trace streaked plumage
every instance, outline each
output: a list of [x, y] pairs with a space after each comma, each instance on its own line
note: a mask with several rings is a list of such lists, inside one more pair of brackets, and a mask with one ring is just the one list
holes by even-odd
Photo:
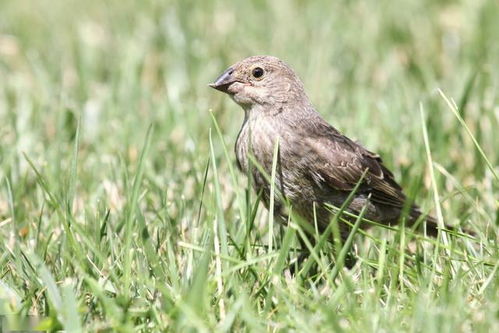
[[[365, 218], [387, 224], [395, 224], [399, 222], [401, 213], [407, 200], [399, 184], [395, 181], [392, 173], [384, 166], [381, 158], [345, 136], [327, 123], [313, 107], [304, 91], [302, 83], [290, 67], [277, 58], [269, 56], [253, 56], [236, 63], [224, 72], [211, 86], [226, 93], [245, 110], [244, 122], [236, 142], [235, 151], [239, 167], [244, 173], [248, 170], [251, 153], [267, 174], [271, 174], [274, 148], [278, 139], [279, 151], [276, 185], [292, 205], [294, 211], [312, 224], [314, 220], [313, 206], [316, 206], [317, 219], [320, 229], [324, 229], [331, 220], [330, 211], [324, 207], [325, 203], [340, 207], [365, 172], [365, 176], [349, 208], [351, 212], [358, 214], [363, 207], [367, 206]], [[267, 179], [253, 166], [251, 172], [254, 179], [255, 191], [262, 192], [265, 205], [269, 206], [270, 186]], [[414, 223], [421, 213], [416, 205], [410, 205], [407, 225]], [[429, 234], [436, 234], [437, 226], [433, 218], [427, 217], [427, 230]], [[345, 223], [340, 230], [344, 238], [348, 233], [349, 228]], [[276, 198], [277, 212], [284, 214], [281, 202]]]

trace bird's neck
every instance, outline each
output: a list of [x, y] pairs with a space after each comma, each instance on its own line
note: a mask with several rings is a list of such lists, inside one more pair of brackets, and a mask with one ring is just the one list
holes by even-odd
[[301, 121], [305, 121], [311, 117], [315, 117], [317, 113], [311, 104], [307, 99], [297, 103], [289, 101], [270, 104], [253, 104], [243, 108], [245, 112], [245, 121], [264, 118], [273, 118], [283, 122], [294, 121], [292, 122]]

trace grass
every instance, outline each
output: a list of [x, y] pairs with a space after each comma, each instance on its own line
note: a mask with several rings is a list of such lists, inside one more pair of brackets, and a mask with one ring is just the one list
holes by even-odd
[[[498, 166], [499, 44], [497, 40], [499, 6], [496, 1], [315, 1], [202, 1], [7, 1], [0, 3], [0, 230], [0, 314], [37, 315], [46, 330], [89, 331], [332, 331], [499, 332]], [[274, 54], [291, 64], [301, 77], [317, 109], [336, 127], [380, 154], [410, 196], [447, 223], [475, 230], [476, 238], [449, 234], [434, 240], [404, 229], [359, 231], [351, 240], [356, 244], [358, 263], [352, 270], [340, 269], [344, 252], [337, 265], [331, 249], [340, 245], [321, 242], [301, 271], [292, 277], [287, 270], [297, 256], [298, 238], [303, 231], [298, 220], [283, 230], [268, 214], [249, 187], [249, 180], [235, 170], [232, 149], [243, 116], [239, 106], [206, 86], [229, 65], [247, 55]], [[305, 272], [316, 265], [316, 276]]]

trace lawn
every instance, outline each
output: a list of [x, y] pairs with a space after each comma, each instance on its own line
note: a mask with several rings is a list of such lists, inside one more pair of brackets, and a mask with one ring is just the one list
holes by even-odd
[[[43, 329], [73, 332], [185, 331], [406, 332], [499, 332], [499, 39], [499, 3], [493, 0], [315, 1], [261, 1], [1, 0], [0, 13], [0, 316], [11, 323], [31, 314]], [[474, 230], [476, 236], [443, 233], [435, 240], [403, 228], [375, 228], [354, 235], [357, 265], [345, 270], [327, 242], [314, 250], [314, 255], [301, 266], [294, 266], [302, 228], [292, 220], [288, 229], [276, 224], [248, 186], [248, 178], [236, 170], [233, 148], [244, 112], [227, 97], [207, 87], [228, 65], [255, 53], [276, 55], [291, 65], [300, 76], [314, 105], [331, 124], [380, 155], [410, 196], [426, 211], [441, 216], [447, 224]]]

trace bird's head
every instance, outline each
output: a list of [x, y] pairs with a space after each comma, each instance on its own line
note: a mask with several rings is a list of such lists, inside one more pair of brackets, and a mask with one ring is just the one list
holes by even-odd
[[271, 56], [251, 56], [231, 66], [218, 77], [210, 86], [231, 96], [233, 100], [246, 110], [250, 109], [256, 106], [261, 106], [282, 107], [283, 104], [297, 102], [307, 99], [304, 92], [302, 83], [290, 67], [278, 58]]

